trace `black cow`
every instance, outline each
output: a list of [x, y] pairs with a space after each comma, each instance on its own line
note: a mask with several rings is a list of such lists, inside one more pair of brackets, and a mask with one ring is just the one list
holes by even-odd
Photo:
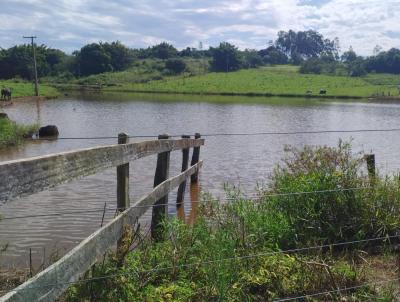
[[1, 99], [4, 100], [11, 100], [12, 92], [10, 88], [2, 88], [1, 91]]
[[321, 95], [326, 95], [327, 93], [328, 92], [324, 89], [321, 89], [319, 93]]

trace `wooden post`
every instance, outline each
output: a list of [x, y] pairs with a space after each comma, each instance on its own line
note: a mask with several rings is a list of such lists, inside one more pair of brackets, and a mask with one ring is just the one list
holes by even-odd
[[[184, 200], [185, 191], [186, 187], [186, 179], [184, 182], [179, 185], [177, 196], [177, 207], [179, 207], [183, 204]], [[189, 161], [189, 153], [190, 149], [188, 148], [184, 149], [182, 149], [182, 153], [183, 157], [182, 162], [182, 166], [181, 171], [183, 172], [187, 170], [188, 169]], [[188, 135], [182, 135], [182, 139], [190, 139], [190, 136]]]
[[[191, 162], [191, 166], [199, 162], [200, 152], [200, 147], [194, 147], [193, 150], [192, 158]], [[191, 176], [191, 183], [194, 183], [198, 181], [198, 172], [197, 172]], [[200, 132], [195, 134], [195, 139], [197, 139], [201, 138]]]
[[366, 153], [365, 158], [367, 165], [368, 174], [371, 181], [372, 183], [375, 178], [376, 173], [375, 160], [375, 155], [373, 154], [367, 154]]
[[[128, 163], [118, 166], [117, 167], [117, 208], [119, 212], [123, 212], [124, 210], [130, 206], [129, 195], [129, 163]], [[118, 136], [118, 144], [124, 144], [128, 143], [128, 135], [124, 133], [120, 133]]]
[[[162, 238], [162, 221], [167, 217], [168, 213], [168, 194], [158, 200], [154, 204], [152, 213], [151, 230], [152, 239], [159, 240]], [[169, 171], [170, 155], [170, 151], [164, 152], [158, 154], [154, 182], [154, 187], [155, 187], [164, 181], [168, 179]], [[168, 134], [158, 135], [158, 139], [170, 139]]]

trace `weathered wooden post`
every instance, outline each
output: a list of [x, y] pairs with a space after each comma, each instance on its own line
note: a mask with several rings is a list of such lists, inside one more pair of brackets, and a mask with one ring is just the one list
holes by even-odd
[[[162, 221], [167, 217], [168, 213], [168, 194], [155, 202], [153, 208], [152, 212], [151, 231], [152, 238], [156, 240], [160, 240], [162, 236]], [[170, 151], [158, 153], [157, 160], [157, 164], [155, 174], [154, 183], [154, 187], [155, 187], [164, 181], [168, 179], [169, 171], [170, 155]], [[158, 139], [170, 139], [168, 134], [158, 135]]]
[[[179, 185], [177, 196], [177, 207], [179, 207], [183, 204], [184, 200], [185, 191], [186, 187], [186, 179], [184, 182]], [[189, 153], [190, 149], [188, 148], [184, 148], [186, 149], [182, 149], [182, 153], [183, 157], [182, 162], [182, 166], [181, 171], [183, 172], [187, 170], [188, 169], [189, 161]], [[182, 135], [182, 139], [190, 139], [190, 136], [188, 135]]]
[[367, 165], [367, 169], [371, 184], [373, 183], [376, 175], [375, 157], [375, 154], [367, 154], [366, 153], [365, 158]]
[[[117, 208], [119, 212], [123, 212], [124, 210], [130, 206], [129, 195], [129, 163], [128, 163], [118, 166], [117, 167]], [[128, 135], [124, 133], [120, 133], [118, 136], [118, 144], [124, 144], [128, 143]]]
[[[194, 147], [193, 150], [192, 158], [191, 162], [191, 166], [199, 162], [200, 152], [200, 147]], [[198, 172], [197, 172], [191, 176], [191, 183], [196, 183], [198, 180]], [[195, 139], [200, 139], [201, 137], [200, 133], [196, 133], [195, 135]]]

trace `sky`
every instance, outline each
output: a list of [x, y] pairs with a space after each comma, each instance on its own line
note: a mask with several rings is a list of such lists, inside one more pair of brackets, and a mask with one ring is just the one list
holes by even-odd
[[371, 55], [375, 46], [379, 45], [385, 50], [394, 47], [400, 48], [400, 24], [398, 20], [400, 11], [400, 0], [236, 0], [78, 0], [1, 0], [0, 19], [0, 47], [6, 48], [24, 42], [22, 35], [37, 35], [37, 43], [61, 49], [69, 53], [80, 48], [87, 43], [103, 41], [120, 41], [127, 46], [136, 48], [150, 46], [165, 41], [170, 43], [179, 49], [189, 46], [198, 48], [201, 41], [204, 49], [210, 46], [217, 46], [219, 42], [226, 41], [234, 44], [240, 48], [264, 49], [270, 40], [275, 40], [279, 30], [317, 30], [330, 40], [338, 36], [342, 52], [351, 46], [359, 55]]

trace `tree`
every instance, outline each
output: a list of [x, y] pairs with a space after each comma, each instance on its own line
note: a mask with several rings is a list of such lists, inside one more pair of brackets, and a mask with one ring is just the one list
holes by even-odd
[[388, 51], [384, 52], [380, 52], [377, 56], [368, 57], [365, 64], [367, 71], [372, 72], [383, 73], [387, 73], [400, 74], [400, 49], [393, 48]]
[[348, 68], [348, 75], [352, 77], [357, 77], [362, 76], [367, 74], [367, 71], [365, 66], [365, 62], [363, 58], [361, 57], [357, 57], [356, 59], [348, 63], [347, 70]]
[[114, 71], [121, 71], [125, 69], [130, 66], [133, 60], [133, 54], [130, 50], [129, 48], [122, 44], [118, 41], [110, 43], [100, 43], [100, 44], [104, 49], [106, 53], [110, 56], [111, 60], [111, 64], [113, 68]]
[[167, 42], [163, 42], [159, 44], [154, 46], [150, 49], [150, 51], [153, 57], [161, 59], [167, 59], [175, 57], [178, 55], [178, 52], [176, 48], [170, 44], [167, 43]]
[[243, 59], [242, 66], [245, 68], [254, 68], [263, 65], [263, 60], [262, 58], [256, 50], [247, 49], [242, 53]]
[[125, 46], [118, 41], [117, 42], [105, 43], [93, 43], [86, 45], [79, 51], [73, 53], [76, 59], [75, 70], [75, 74], [87, 76], [88, 75], [101, 73], [111, 71], [120, 71], [126, 69], [131, 65], [133, 58], [133, 53]]
[[350, 46], [349, 50], [343, 53], [342, 57], [341, 55], [341, 60], [346, 63], [350, 63], [355, 61], [357, 59], [357, 55], [351, 46]]
[[309, 74], [307, 73], [314, 74], [321, 74], [323, 69], [322, 62], [317, 58], [310, 58], [302, 63], [302, 64], [299, 71], [302, 73]]
[[292, 30], [287, 31], [289, 32], [281, 31], [278, 34], [278, 38], [275, 43], [277, 48], [284, 52], [288, 56], [291, 58], [296, 57], [296, 61], [299, 61], [299, 58], [303, 59], [307, 59], [313, 57], [319, 57], [324, 54], [327, 55], [332, 55], [337, 58], [339, 50], [339, 41], [336, 37], [334, 40], [325, 39], [322, 34], [312, 30], [296, 32]]
[[105, 48], [101, 44], [97, 43], [94, 43], [83, 46], [80, 51], [75, 53], [78, 67], [79, 71], [79, 75], [86, 76], [92, 74], [97, 74], [113, 70], [111, 56], [110, 54], [106, 52]]
[[373, 55], [376, 56], [380, 53], [382, 52], [382, 47], [380, 45], [376, 45], [373, 50]]
[[323, 55], [320, 57], [310, 58], [307, 60], [303, 61], [300, 68], [300, 72], [302, 73], [325, 74], [336, 74], [338, 71], [339, 67], [341, 63], [337, 61], [333, 55]]
[[32, 78], [32, 51], [29, 45], [21, 45], [12, 47], [6, 50], [2, 50], [2, 53], [0, 61], [0, 78], [9, 79], [14, 77], [19, 76], [23, 78], [28, 79]]
[[183, 72], [186, 68], [186, 63], [181, 59], [168, 59], [165, 63], [165, 67], [173, 74], [179, 74]]
[[[12, 47], [8, 49], [2, 49], [0, 53], [0, 78], [7, 79], [18, 76], [27, 79], [33, 79], [33, 70], [32, 49], [30, 44], [24, 44]], [[36, 57], [38, 74], [40, 77], [52, 74], [59, 64], [60, 64], [66, 59], [67, 55], [60, 50], [48, 48], [44, 45], [35, 45], [36, 51]]]
[[240, 55], [238, 49], [233, 45], [227, 42], [222, 42], [218, 47], [214, 48], [209, 48], [212, 54], [212, 58], [211, 67], [213, 71], [221, 72], [224, 71], [226, 72], [238, 70], [241, 65]]
[[288, 58], [286, 54], [274, 46], [270, 46], [267, 48], [259, 51], [260, 57], [261, 55], [265, 64], [287, 64], [288, 62]]

